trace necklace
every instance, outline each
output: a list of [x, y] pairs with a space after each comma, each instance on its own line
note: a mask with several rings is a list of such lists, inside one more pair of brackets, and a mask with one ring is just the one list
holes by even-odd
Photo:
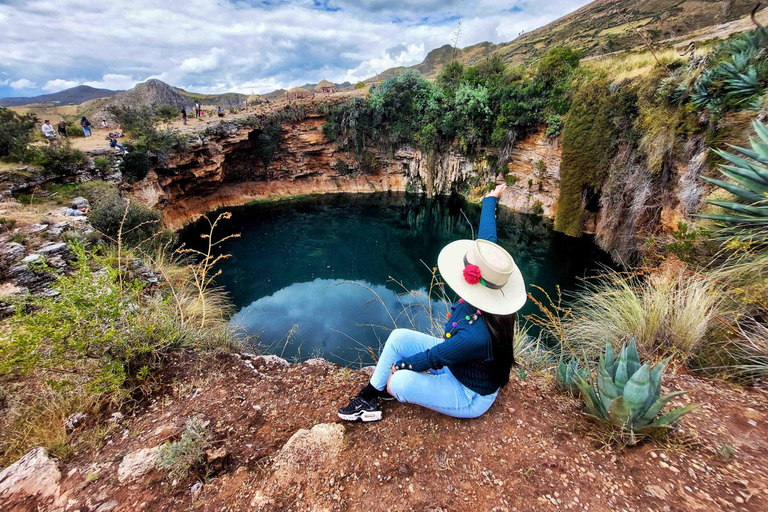
[[[459, 322], [466, 321], [469, 325], [473, 325], [478, 319], [482, 312], [478, 309], [476, 312], [471, 315], [465, 315], [463, 319], [460, 319], [451, 323], [451, 330], [443, 334], [443, 337], [447, 339], [451, 337], [454, 331], [458, 326]], [[446, 313], [446, 317], [450, 320], [451, 316], [450, 312]], [[465, 302], [464, 299], [459, 298], [459, 302], [460, 304]], [[455, 307], [451, 309], [455, 309]]]

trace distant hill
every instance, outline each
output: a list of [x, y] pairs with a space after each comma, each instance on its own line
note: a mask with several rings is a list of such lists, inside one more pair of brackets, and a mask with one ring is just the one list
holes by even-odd
[[94, 88], [86, 85], [82, 85], [54, 93], [30, 97], [10, 97], [0, 99], [0, 106], [6, 107], [27, 105], [32, 104], [48, 104], [71, 105], [77, 105], [90, 100], [113, 96], [121, 91]]
[[139, 84], [132, 89], [118, 93], [104, 102], [93, 102], [92, 106], [83, 109], [82, 114], [100, 118], [109, 117], [107, 110], [110, 105], [144, 106], [157, 107], [163, 105], [170, 105], [180, 109], [184, 107], [190, 109], [196, 100], [205, 105], [221, 106], [225, 108], [243, 105], [248, 96], [236, 93], [227, 93], [215, 95], [192, 93], [170, 85], [158, 79], [151, 79]]
[[[412, 67], [428, 78], [435, 78], [445, 65], [454, 59], [466, 65], [472, 65], [496, 54], [511, 66], [519, 65], [535, 59], [553, 47], [560, 45], [567, 45], [582, 50], [587, 57], [633, 48], [644, 44], [635, 29], [640, 29], [655, 42], [665, 41], [670, 43], [700, 29], [733, 21], [748, 15], [756, 4], [755, 0], [705, 1], [697, 0], [650, 0], [643, 2], [632, 0], [597, 0], [544, 26], [523, 34], [511, 42], [498, 44], [486, 42], [456, 50], [455, 57], [453, 48], [448, 44], [429, 52], [423, 62]], [[392, 76], [407, 68], [400, 67], [386, 70], [378, 75], [379, 80]], [[365, 82], [373, 82], [377, 77], [371, 77]]]

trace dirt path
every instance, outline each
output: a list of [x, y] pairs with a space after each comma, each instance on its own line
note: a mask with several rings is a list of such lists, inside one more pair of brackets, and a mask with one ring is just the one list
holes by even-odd
[[[190, 510], [213, 511], [265, 510], [530, 511], [582, 510], [601, 511], [697, 511], [730, 510], [760, 511], [768, 509], [768, 397], [764, 391], [741, 389], [684, 375], [670, 379], [669, 388], [690, 390], [686, 400], [701, 403], [702, 407], [687, 417], [671, 440], [620, 450], [605, 443], [585, 417], [578, 402], [554, 390], [550, 377], [513, 378], [488, 413], [477, 420], [456, 420], [408, 404], [386, 403], [381, 423], [336, 425], [335, 409], [367, 379], [365, 370], [352, 371], [317, 359], [297, 366], [231, 356], [205, 357], [191, 355], [172, 363], [162, 382], [174, 382], [143, 411], [119, 421], [101, 448], [81, 454], [63, 465], [61, 490], [69, 504], [65, 510], [97, 510], [106, 504], [113, 510]], [[170, 481], [155, 469], [135, 479], [118, 479], [117, 471], [127, 454], [177, 439], [186, 420], [194, 415], [209, 420], [209, 439], [218, 452], [212, 465], [182, 481]], [[300, 430], [321, 424], [309, 433], [343, 432], [336, 445], [328, 444], [318, 451], [307, 439], [307, 430], [290, 471], [285, 469], [285, 443]], [[36, 510], [34, 501], [28, 500], [2, 510]], [[724, 444], [733, 448], [734, 457], [726, 461], [717, 454]]]

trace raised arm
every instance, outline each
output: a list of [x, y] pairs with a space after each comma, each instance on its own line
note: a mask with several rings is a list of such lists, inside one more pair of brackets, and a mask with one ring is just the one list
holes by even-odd
[[503, 184], [498, 186], [491, 192], [484, 197], [482, 201], [482, 208], [478, 234], [478, 238], [497, 243], [497, 234], [495, 212], [497, 203], [502, 194], [506, 189], [507, 185]]

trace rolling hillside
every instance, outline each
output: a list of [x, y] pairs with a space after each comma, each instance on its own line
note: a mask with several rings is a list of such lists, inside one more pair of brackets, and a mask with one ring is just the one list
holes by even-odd
[[82, 85], [54, 93], [30, 97], [9, 97], [0, 99], [0, 106], [4, 107], [19, 106], [34, 104], [78, 105], [87, 101], [100, 98], [110, 97], [120, 92], [107, 89], [99, 89], [84, 85]]
[[[642, 3], [629, 0], [598, 0], [544, 26], [522, 35], [511, 42], [498, 44], [484, 42], [456, 50], [455, 59], [465, 64], [474, 64], [485, 58], [497, 55], [510, 65], [519, 65], [535, 58], [554, 46], [566, 45], [581, 49], [586, 57], [591, 57], [641, 46], [643, 42], [636, 29], [640, 30], [653, 41], [672, 44], [701, 29], [735, 21], [748, 15], [757, 3], [753, 0], [707, 1], [695, 0], [650, 0]], [[428, 78], [435, 78], [444, 65], [453, 59], [453, 48], [448, 44], [429, 52], [423, 62], [412, 67]], [[406, 68], [391, 68], [379, 74], [379, 79], [396, 74]], [[753, 28], [748, 23], [744, 29]], [[369, 81], [377, 80], [373, 76]]]

